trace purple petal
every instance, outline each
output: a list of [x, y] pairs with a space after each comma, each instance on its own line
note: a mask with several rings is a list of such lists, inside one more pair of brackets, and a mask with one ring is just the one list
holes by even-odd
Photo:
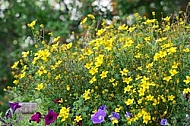
[[29, 122], [34, 121], [36, 121], [38, 124], [40, 122], [41, 114], [40, 112], [37, 112], [33, 115], [32, 115]]
[[113, 113], [109, 116], [111, 120], [114, 118], [118, 120], [120, 117], [119, 113], [113, 112], [111, 112]]
[[53, 111], [54, 110], [49, 110], [47, 115], [45, 115], [44, 120], [45, 120], [45, 124], [48, 125], [54, 122], [57, 118], [58, 114]]
[[92, 119], [93, 124], [99, 124], [103, 122], [106, 115], [106, 112], [103, 110], [99, 109], [96, 113], [91, 116], [91, 121]]
[[98, 110], [104, 110], [105, 111], [106, 110], [106, 106], [105, 105], [101, 105], [103, 106], [100, 106]]
[[21, 107], [18, 102], [10, 102], [9, 105], [13, 112], [14, 113], [16, 109]]

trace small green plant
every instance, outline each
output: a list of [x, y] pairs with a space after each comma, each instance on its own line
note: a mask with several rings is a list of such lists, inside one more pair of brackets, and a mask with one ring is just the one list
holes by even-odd
[[22, 53], [22, 59], [14, 63], [12, 67], [13, 71], [15, 87], [11, 91], [15, 101], [34, 101], [40, 104], [38, 111], [43, 113], [49, 108], [58, 113], [57, 119], [58, 123], [65, 125], [89, 125], [98, 124], [107, 126], [114, 125], [161, 125], [189, 125], [190, 105], [189, 94], [190, 96], [190, 51], [189, 38], [190, 26], [187, 22], [187, 15], [181, 14], [175, 17], [175, 22], [172, 21], [172, 16], [164, 17], [160, 23], [155, 19], [147, 19], [136, 14], [134, 14], [136, 23], [129, 27], [127, 25], [118, 23], [117, 20], [113, 20], [111, 24], [107, 24], [105, 20], [101, 23], [101, 29], [96, 29], [94, 18], [96, 18], [92, 15], [88, 15], [80, 24], [86, 29], [86, 35], [82, 38], [77, 38], [72, 42], [65, 44], [59, 44], [59, 37], [51, 36], [50, 42], [45, 41], [36, 30], [38, 27], [35, 20], [28, 25], [33, 31], [36, 51], [28, 51]]

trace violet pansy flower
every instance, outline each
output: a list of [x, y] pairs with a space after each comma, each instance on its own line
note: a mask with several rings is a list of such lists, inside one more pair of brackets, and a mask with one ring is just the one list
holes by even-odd
[[29, 122], [34, 121], [36, 121], [38, 124], [40, 122], [41, 114], [40, 112], [37, 112], [33, 115], [32, 115], [29, 121]]
[[9, 105], [13, 112], [14, 113], [16, 109], [20, 108], [21, 107], [18, 102], [10, 102]]
[[96, 113], [91, 116], [91, 121], [92, 119], [93, 124], [101, 124], [103, 122], [106, 115], [106, 111], [99, 109]]
[[126, 112], [125, 117], [127, 118], [129, 118], [133, 115], [129, 112]]
[[102, 110], [105, 111], [106, 110], [106, 106], [105, 105], [101, 105], [103, 106], [100, 106], [98, 110]]
[[57, 119], [58, 115], [57, 113], [52, 110], [49, 110], [47, 115], [45, 115], [44, 120], [45, 120], [45, 124], [48, 125], [52, 123]]
[[168, 124], [167, 119], [161, 119], [160, 124], [163, 126], [169, 125]]
[[117, 121], [120, 117], [119, 113], [113, 112], [112, 112], [110, 116], [109, 115], [110, 120], [117, 119]]

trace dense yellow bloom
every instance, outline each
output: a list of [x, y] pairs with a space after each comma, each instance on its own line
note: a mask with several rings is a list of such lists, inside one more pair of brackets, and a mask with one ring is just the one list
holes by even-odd
[[38, 84], [37, 88], [34, 88], [39, 91], [43, 88], [43, 84], [41, 83], [39, 84]]
[[82, 117], [80, 116], [76, 116], [74, 120], [76, 122], [80, 122], [82, 119]]
[[61, 122], [64, 122], [69, 116], [69, 108], [63, 107], [60, 109], [60, 113], [59, 113], [58, 117], [62, 117]]

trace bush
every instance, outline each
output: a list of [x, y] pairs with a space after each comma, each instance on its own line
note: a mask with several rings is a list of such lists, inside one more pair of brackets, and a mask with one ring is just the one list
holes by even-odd
[[[160, 125], [186, 125], [190, 124], [189, 118], [190, 110], [189, 100], [190, 90], [189, 86], [190, 82], [190, 66], [189, 31], [190, 27], [185, 18], [167, 16], [160, 22], [155, 19], [148, 19], [141, 17], [136, 13], [135, 15], [136, 23], [129, 27], [114, 20], [109, 25], [104, 20], [101, 25], [101, 29], [96, 30], [96, 23], [93, 15], [88, 15], [81, 23], [82, 27], [87, 29], [86, 35], [82, 38], [75, 37], [75, 42], [66, 44], [59, 44], [59, 37], [50, 36], [52, 39], [46, 43], [41, 35], [37, 33], [34, 34], [34, 38], [36, 50], [22, 53], [22, 59], [14, 63], [12, 67], [13, 71], [15, 88], [13, 87], [11, 93], [14, 97], [14, 101], [34, 101], [40, 104], [38, 111], [44, 114], [49, 109], [48, 113], [60, 112], [58, 116], [51, 116], [58, 118], [56, 123], [79, 125], [86, 124], [84, 125], [102, 124], [108, 126], [116, 123], [119, 125]], [[36, 20], [27, 25], [34, 31], [40, 26], [36, 26]], [[182, 12], [182, 16], [186, 17]], [[175, 22], [171, 19], [175, 18]], [[43, 33], [43, 26], [41, 30]], [[43, 124], [42, 120], [40, 123]]]

